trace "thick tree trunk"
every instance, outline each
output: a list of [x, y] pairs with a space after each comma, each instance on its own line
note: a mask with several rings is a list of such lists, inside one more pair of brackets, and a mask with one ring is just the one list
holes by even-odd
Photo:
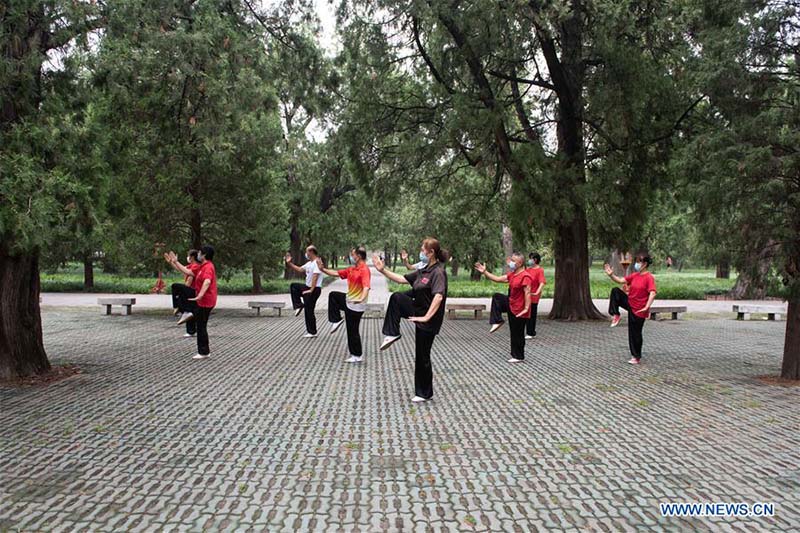
[[202, 237], [202, 219], [200, 211], [198, 208], [192, 208], [190, 214], [190, 222], [191, 238], [192, 248], [199, 250], [203, 246]]
[[253, 294], [261, 294], [263, 291], [261, 280], [261, 277], [258, 266], [254, 263], [252, 265], [252, 290]]
[[589, 271], [587, 267], [588, 255], [588, 236], [586, 216], [582, 210], [573, 222], [568, 225], [561, 225], [557, 230], [554, 245], [555, 267], [555, 287], [553, 307], [549, 315], [550, 319], [575, 320], [599, 319], [603, 316], [594, 305], [590, 293]]
[[86, 290], [90, 289], [94, 287], [93, 260], [91, 252], [88, 252], [84, 254], [83, 264], [84, 266], [84, 289]]
[[459, 265], [460, 267], [458, 260], [454, 258], [451, 262], [451, 273], [453, 277], [454, 277], [458, 276], [459, 270]]
[[781, 371], [781, 377], [787, 379], [800, 380], [800, 299], [793, 299], [788, 302], [788, 310], [783, 359]]
[[624, 253], [618, 250], [614, 250], [611, 254], [609, 264], [612, 268], [614, 272], [614, 274], [621, 277], [627, 275], [626, 268], [622, 265], [622, 261], [624, 257]]
[[43, 344], [39, 300], [40, 287], [39, 282], [38, 255], [34, 254], [11, 256], [5, 246], [0, 242], [0, 380], [4, 380], [40, 374], [49, 370], [50, 366]]
[[[289, 251], [295, 264], [302, 264], [303, 256], [301, 237], [296, 219], [293, 219], [291, 223], [290, 236], [290, 247]], [[292, 268], [285, 264], [284, 275], [284, 279], [293, 279], [303, 277], [302, 274], [295, 272]]]
[[726, 260], [724, 260], [719, 262], [716, 266], [716, 272], [715, 277], [719, 279], [730, 279], [730, 263]]
[[510, 257], [514, 250], [513, 239], [513, 234], [511, 228], [503, 223], [501, 232], [502, 244], [503, 252], [505, 257]]

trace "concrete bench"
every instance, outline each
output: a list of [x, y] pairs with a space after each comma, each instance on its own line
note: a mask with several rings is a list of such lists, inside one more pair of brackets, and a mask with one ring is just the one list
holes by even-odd
[[446, 304], [446, 311], [448, 319], [456, 319], [456, 311], [472, 311], [474, 314], [474, 319], [482, 319], [482, 314], [486, 309], [486, 305], [482, 304]]
[[112, 315], [112, 306], [118, 305], [123, 307], [123, 315], [130, 315], [132, 311], [132, 306], [136, 304], [136, 298], [98, 298], [97, 302], [103, 310], [103, 314], [108, 315]]
[[262, 308], [266, 308], [273, 309], [273, 311], [277, 311], [277, 316], [280, 317], [281, 315], [281, 310], [285, 308], [286, 304], [282, 302], [253, 301], [248, 302], [248, 307], [257, 311], [257, 316], [260, 316], [260, 312]]
[[787, 311], [783, 306], [775, 305], [738, 304], [732, 306], [733, 313], [737, 313], [737, 320], [748, 320], [751, 314], [757, 313], [762, 314], [767, 314], [768, 320], [781, 320], [781, 315], [785, 315]]
[[369, 303], [366, 305], [366, 309], [363, 315], [364, 318], [383, 318], [385, 305], [381, 303]]
[[650, 320], [656, 320], [658, 314], [671, 313], [672, 316], [672, 320], [676, 320], [679, 318], [679, 314], [687, 312], [687, 306], [652, 306], [650, 309]]

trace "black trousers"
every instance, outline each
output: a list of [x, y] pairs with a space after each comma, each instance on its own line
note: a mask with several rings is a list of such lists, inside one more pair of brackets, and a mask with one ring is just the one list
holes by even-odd
[[525, 318], [518, 318], [511, 312], [508, 295], [499, 293], [495, 293], [492, 298], [490, 317], [490, 324], [499, 324], [504, 322], [503, 317], [503, 313], [507, 313], [510, 333], [511, 355], [514, 359], [524, 360], [525, 337], [525, 328], [529, 319]]
[[198, 354], [205, 355], [210, 355], [209, 337], [208, 336], [207, 325], [211, 312], [213, 308], [203, 307], [198, 306], [195, 315], [194, 321], [196, 324]]
[[616, 286], [611, 292], [609, 306], [609, 314], [613, 316], [621, 314], [621, 309], [628, 311], [628, 334], [630, 351], [632, 356], [637, 359], [641, 359], [642, 355], [643, 338], [642, 331], [647, 318], [642, 318], [637, 316], [631, 311], [627, 294]]
[[360, 357], [363, 355], [362, 343], [359, 331], [359, 327], [363, 312], [354, 311], [348, 308], [346, 302], [346, 294], [341, 292], [329, 292], [328, 317], [331, 323], [342, 321], [342, 312], [343, 312], [346, 325], [349, 351], [350, 355]]
[[290, 291], [293, 307], [293, 309], [304, 309], [304, 315], [307, 332], [311, 334], [317, 334], [317, 326], [315, 312], [315, 306], [321, 294], [321, 287], [314, 288], [308, 295], [301, 294], [310, 288], [306, 285], [298, 283], [292, 283], [290, 286]]
[[526, 331], [527, 335], [534, 337], [536, 336], [536, 327], [538, 308], [538, 303], [531, 303], [531, 315], [526, 324]]
[[427, 399], [433, 398], [433, 377], [431, 357], [431, 350], [436, 334], [424, 331], [417, 326], [415, 340], [415, 395]]
[[[196, 315], [197, 305], [195, 301], [189, 301], [189, 298], [193, 298], [196, 296], [196, 292], [193, 288], [182, 283], [175, 283], [171, 285], [172, 291], [172, 298], [173, 308], [177, 308], [182, 312], [190, 312]], [[185, 323], [187, 333], [194, 335], [196, 332], [196, 327], [195, 320], [190, 320]]]
[[[415, 330], [415, 394], [420, 397], [429, 399], [433, 397], [431, 350], [436, 334], [421, 329], [417, 326]], [[400, 319], [414, 316], [413, 300], [408, 292], [404, 293], [392, 293], [387, 308], [382, 333], [387, 336], [400, 336]]]

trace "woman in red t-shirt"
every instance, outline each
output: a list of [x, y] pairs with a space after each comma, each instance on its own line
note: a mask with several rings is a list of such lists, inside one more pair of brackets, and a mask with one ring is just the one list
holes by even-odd
[[541, 258], [540, 254], [534, 252], [529, 254], [528, 265], [527, 271], [531, 276], [533, 283], [531, 291], [531, 310], [530, 317], [526, 324], [526, 333], [525, 340], [533, 339], [536, 335], [536, 327], [538, 308], [538, 304], [540, 300], [542, 291], [546, 281], [543, 268], [540, 266]]
[[198, 353], [192, 358], [198, 360], [207, 358], [210, 354], [210, 349], [207, 325], [211, 313], [217, 302], [217, 277], [213, 260], [215, 252], [213, 246], [207, 245], [201, 248], [198, 258], [200, 261], [201, 267], [196, 277], [195, 284], [197, 295], [189, 300], [196, 303], [196, 308], [194, 312], [197, 334], [197, 341]]
[[490, 334], [496, 331], [504, 324], [502, 313], [508, 313], [511, 345], [511, 358], [508, 363], [518, 363], [524, 361], [525, 333], [525, 325], [530, 316], [531, 308], [531, 296], [533, 280], [529, 273], [524, 268], [524, 256], [518, 252], [514, 252], [507, 264], [510, 272], [501, 276], [497, 276], [488, 271], [482, 263], [475, 263], [476, 270], [495, 282], [509, 284], [509, 295], [498, 293], [493, 294], [490, 321]]
[[616, 327], [621, 321], [620, 309], [628, 310], [628, 319], [629, 345], [632, 357], [628, 362], [632, 364], [639, 364], [642, 356], [642, 330], [656, 295], [656, 285], [654, 277], [648, 270], [653, 260], [648, 256], [637, 257], [634, 267], [634, 273], [623, 278], [613, 274], [613, 270], [608, 264], [604, 265], [605, 272], [612, 280], [620, 284], [627, 284], [629, 288], [628, 294], [618, 287], [612, 288], [609, 306], [609, 313], [612, 317], [611, 328]]

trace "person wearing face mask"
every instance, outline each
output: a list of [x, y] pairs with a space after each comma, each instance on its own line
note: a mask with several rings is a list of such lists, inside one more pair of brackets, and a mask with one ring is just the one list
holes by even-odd
[[175, 314], [181, 313], [178, 324], [186, 323], [186, 332], [183, 337], [193, 337], [196, 332], [196, 326], [194, 322], [194, 312], [196, 308], [195, 304], [188, 300], [196, 295], [196, 291], [195, 282], [197, 274], [201, 267], [198, 257], [198, 250], [190, 249], [187, 254], [187, 265], [185, 266], [178, 261], [177, 254], [171, 251], [164, 254], [165, 260], [177, 271], [184, 275], [184, 283], [178, 283], [172, 284], [172, 301]]
[[196, 303], [197, 307], [195, 313], [198, 353], [192, 358], [198, 360], [207, 358], [210, 354], [210, 350], [207, 324], [211, 313], [217, 302], [217, 280], [215, 268], [213, 261], [215, 250], [211, 245], [204, 245], [197, 256], [201, 266], [196, 278], [197, 296], [188, 300]]
[[425, 266], [403, 275], [389, 271], [379, 256], [373, 256], [373, 263], [378, 271], [389, 279], [398, 283], [411, 285], [412, 290], [402, 293], [393, 293], [389, 301], [383, 327], [384, 338], [380, 349], [385, 350], [401, 338], [400, 327], [401, 318], [407, 318], [416, 325], [415, 346], [415, 395], [411, 401], [417, 403], [429, 401], [433, 398], [431, 351], [434, 339], [440, 331], [443, 322], [447, 295], [447, 277], [444, 267], [448, 254], [442, 249], [438, 240], [434, 238], [426, 238], [421, 245], [419, 259]]
[[527, 271], [530, 275], [533, 283], [531, 291], [531, 313], [526, 325], [526, 331], [525, 340], [533, 339], [536, 335], [536, 327], [538, 308], [538, 304], [540, 300], [543, 288], [546, 282], [543, 268], [540, 266], [541, 258], [540, 254], [534, 252], [529, 254], [529, 258], [527, 262]]
[[[325, 274], [347, 280], [348, 286], [347, 294], [333, 290], [329, 295], [328, 316], [331, 327], [330, 334], [335, 333], [344, 322], [346, 326], [350, 356], [345, 362], [352, 363], [359, 363], [363, 361], [363, 351], [359, 328], [361, 319], [366, 307], [370, 288], [371, 274], [366, 262], [367, 253], [365, 247], [359, 247], [351, 250], [349, 260], [352, 266], [342, 270], [334, 270], [326, 268], [319, 257], [316, 261], [319, 269]], [[344, 311], [344, 319], [341, 318]]]
[[405, 267], [410, 271], [415, 271], [426, 267], [427, 263], [425, 263], [421, 258], [416, 264], [411, 264], [409, 260], [409, 254], [404, 248], [401, 252], [401, 259]]
[[311, 245], [306, 248], [305, 255], [306, 263], [301, 266], [293, 265], [291, 254], [287, 254], [285, 258], [286, 264], [299, 273], [304, 273], [306, 277], [305, 284], [295, 283], [290, 284], [290, 291], [295, 317], [304, 312], [306, 331], [304, 338], [312, 338], [317, 336], [317, 327], [315, 313], [315, 305], [320, 295], [323, 282], [323, 275], [317, 263], [318, 253], [315, 246]]
[[508, 295], [497, 293], [493, 294], [490, 318], [490, 334], [496, 331], [504, 324], [503, 313], [508, 313], [511, 345], [511, 358], [508, 363], [521, 363], [524, 359], [525, 337], [525, 325], [530, 317], [533, 280], [531, 276], [524, 267], [524, 256], [518, 252], [514, 252], [507, 264], [509, 269], [508, 273], [501, 276], [497, 276], [488, 271], [484, 264], [475, 263], [475, 269], [492, 281], [499, 283], [509, 283]]
[[643, 340], [642, 335], [643, 327], [647, 319], [657, 291], [654, 277], [648, 270], [653, 261], [648, 255], [637, 257], [634, 267], [634, 272], [623, 278], [615, 275], [610, 265], [605, 264], [604, 269], [607, 275], [616, 283], [629, 285], [628, 295], [618, 287], [612, 288], [609, 305], [609, 313], [612, 317], [611, 328], [616, 327], [621, 321], [620, 309], [628, 310], [628, 328], [629, 346], [632, 357], [627, 363], [634, 364], [639, 364], [641, 360]]

